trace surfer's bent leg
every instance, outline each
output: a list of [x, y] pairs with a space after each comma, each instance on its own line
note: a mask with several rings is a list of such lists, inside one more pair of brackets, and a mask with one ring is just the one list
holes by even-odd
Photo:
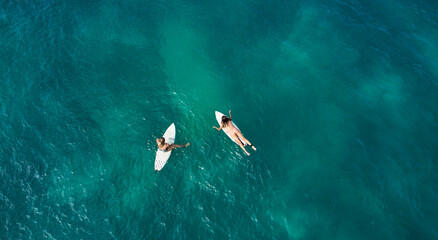
[[233, 138], [243, 150], [248, 156], [250, 155], [246, 150], [244, 147], [244, 146], [240, 140], [237, 134], [235, 134], [231, 136], [233, 137]]
[[250, 146], [255, 150], [257, 149], [252, 145], [250, 141], [245, 138], [241, 132], [237, 132], [239, 133], [236, 133], [238, 137], [242, 139]]

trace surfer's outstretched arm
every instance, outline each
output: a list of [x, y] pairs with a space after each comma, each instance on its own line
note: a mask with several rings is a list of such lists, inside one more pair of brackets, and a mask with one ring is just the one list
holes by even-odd
[[232, 120], [231, 110], [229, 110], [229, 115], [230, 115], [229, 119]]
[[214, 126], [212, 127], [218, 130], [219, 132], [223, 127], [221, 123], [221, 126], [218, 128]]

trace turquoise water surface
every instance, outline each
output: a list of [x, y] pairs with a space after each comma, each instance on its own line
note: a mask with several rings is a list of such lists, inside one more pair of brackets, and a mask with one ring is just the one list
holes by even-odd
[[[438, 2], [430, 0], [335, 0], [205, 1], [183, 0], [168, 1], [58, 0], [1, 0], [0, 5], [0, 239], [312, 239], [438, 239]], [[249, 157], [223, 133], [211, 128], [217, 125], [213, 111], [227, 113], [231, 108], [234, 120], [244, 134], [257, 148]], [[175, 150], [162, 172], [154, 173], [156, 141], [171, 123], [176, 123], [176, 144], [192, 143], [189, 148]]]

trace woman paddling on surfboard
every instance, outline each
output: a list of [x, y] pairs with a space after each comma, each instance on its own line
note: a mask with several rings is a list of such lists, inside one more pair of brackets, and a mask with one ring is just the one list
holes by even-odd
[[172, 150], [176, 148], [188, 147], [190, 144], [191, 143], [184, 144], [186, 145], [171, 144], [165, 143], [165, 139], [166, 138], [162, 137], [158, 139], [156, 139], [157, 146], [158, 145], [159, 150], [164, 151], [162, 152], [167, 152]]
[[232, 120], [231, 109], [229, 112], [230, 117], [228, 118], [227, 116], [223, 115], [221, 119], [220, 127], [218, 128], [214, 126], [212, 127], [219, 131], [223, 129], [228, 131], [229, 134], [234, 140], [244, 151], [248, 156], [250, 155], [246, 150], [242, 141], [243, 140], [244, 141], [255, 150], [257, 149], [242, 135], [242, 134], [238, 128], [233, 124], [232, 125]]

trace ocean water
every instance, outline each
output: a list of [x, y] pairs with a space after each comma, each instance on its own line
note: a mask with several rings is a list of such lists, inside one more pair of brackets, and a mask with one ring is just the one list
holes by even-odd
[[[430, 0], [337, 0], [205, 1], [183, 0], [168, 1], [2, 0], [0, 4], [0, 239], [340, 239], [438, 239], [438, 2]], [[213, 114], [215, 110], [227, 113], [231, 108], [234, 122], [258, 149], [248, 156], [223, 133], [211, 128], [218, 125]], [[162, 172], [154, 173], [155, 138], [160, 137], [171, 123], [175, 123], [177, 131], [176, 144], [191, 143], [190, 148], [174, 150]]]

